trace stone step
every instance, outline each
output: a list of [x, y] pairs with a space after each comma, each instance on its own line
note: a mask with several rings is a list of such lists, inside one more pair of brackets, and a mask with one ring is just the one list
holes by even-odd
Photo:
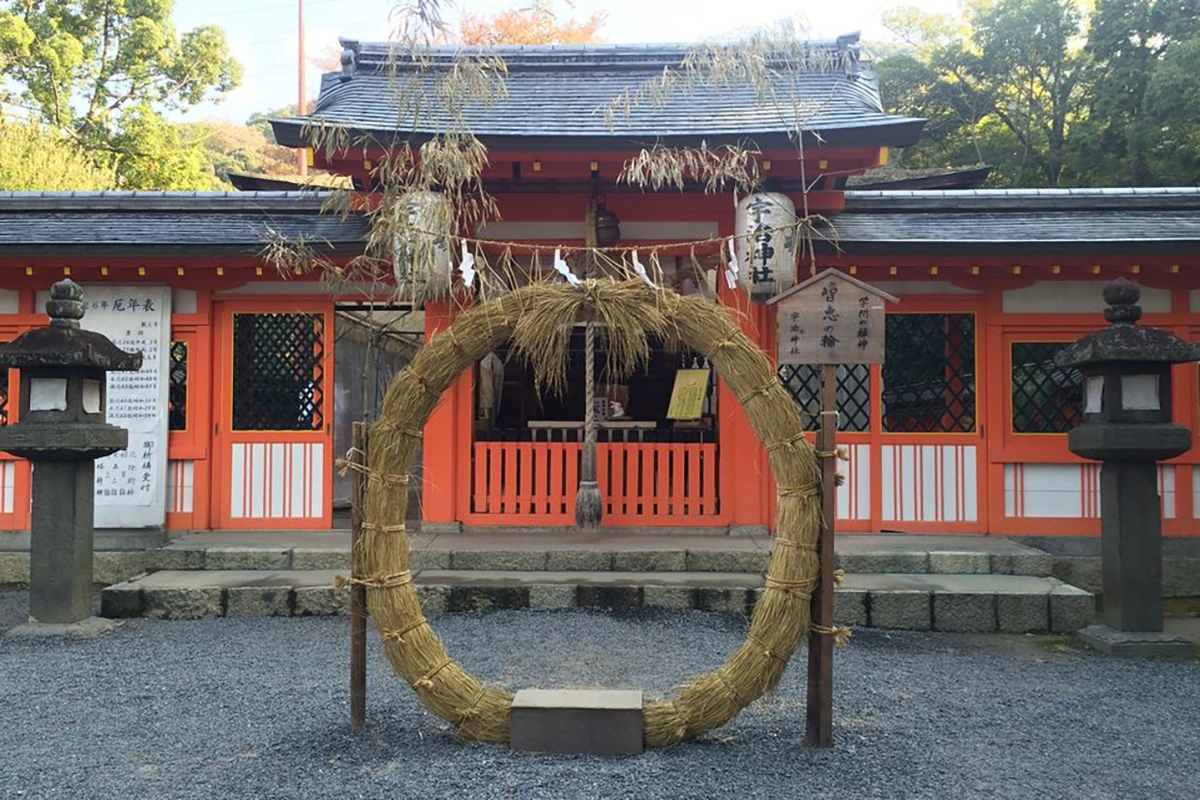
[[[412, 541], [412, 565], [415, 570], [682, 572], [718, 572], [759, 573], [764, 572], [772, 544], [767, 537], [572, 534], [558, 535], [443, 535], [435, 537], [415, 534]], [[1054, 559], [1045, 552], [997, 537], [963, 536], [842, 535], [836, 541], [836, 566], [852, 573], [994, 574], [1050, 576]], [[233, 543], [223, 543], [218, 533], [187, 538], [167, 547], [145, 552], [145, 570], [304, 570], [349, 568], [349, 544], [346, 536], [329, 535], [329, 544], [309, 540], [298, 546], [232, 534]]]
[[[1051, 578], [989, 574], [869, 573], [851, 574], [836, 592], [835, 617], [840, 624], [896, 629], [972, 632], [1072, 632], [1093, 622], [1093, 595]], [[494, 609], [647, 608], [693, 609], [749, 614], [762, 591], [762, 577], [744, 572], [701, 572], [424, 570], [413, 581], [428, 613]], [[346, 614], [347, 593], [333, 590], [335, 570], [166, 570], [109, 587], [101, 595], [102, 615], [115, 618], [142, 617], [185, 619], [225, 616], [305, 616]]]

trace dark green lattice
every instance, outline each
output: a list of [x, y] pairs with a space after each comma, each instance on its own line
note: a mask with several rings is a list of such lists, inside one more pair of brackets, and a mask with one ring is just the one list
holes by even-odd
[[1018, 433], [1065, 433], [1081, 421], [1082, 385], [1082, 374], [1075, 368], [1060, 369], [1054, 362], [1055, 355], [1068, 345], [1062, 342], [1014, 342], [1012, 346], [1012, 363], [1011, 390], [1013, 432]]
[[290, 313], [272, 314], [234, 314], [233, 351], [233, 427], [238, 430], [308, 431], [323, 428], [324, 372], [324, 316], [320, 314]]

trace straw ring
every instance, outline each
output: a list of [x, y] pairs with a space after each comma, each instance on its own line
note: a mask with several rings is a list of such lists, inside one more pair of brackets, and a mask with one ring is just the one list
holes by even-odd
[[[508, 741], [512, 694], [485, 686], [461, 668], [447, 670], [454, 662], [436, 635], [406, 636], [425, 622], [420, 598], [407, 572], [410, 562], [408, 536], [393, 524], [408, 498], [391, 487], [407, 480], [417, 451], [415, 433], [423, 429], [441, 394], [433, 386], [451, 386], [470, 365], [451, 337], [432, 337], [389, 386], [376, 430], [408, 436], [384, 436], [382, 446], [371, 446], [363, 518], [370, 531], [390, 530], [400, 535], [363, 537], [361, 554], [362, 574], [384, 577], [358, 578], [393, 590], [371, 593], [370, 612], [394, 669], [419, 693], [424, 706], [456, 727], [462, 739], [500, 743]], [[589, 293], [613, 335], [634, 349], [650, 333], [710, 355], [717, 375], [745, 404], [743, 409], [756, 433], [797, 445], [774, 447], [769, 465], [781, 498], [819, 496], [820, 466], [811, 447], [797, 446], [804, 433], [798, 407], [784, 391], [763, 352], [734, 325], [729, 309], [697, 297], [680, 297], [669, 289], [647, 292], [642, 280], [620, 281], [603, 279]], [[747, 642], [770, 657], [753, 661], [754, 669], [744, 669], [735, 652], [714, 678], [712, 673], [692, 678], [674, 698], [651, 701], [644, 706], [643, 733], [647, 746], [669, 746], [718, 728], [778, 683], [812, 618], [808, 595], [820, 580], [817, 558], [771, 558], [764, 592], [753, 610]], [[528, 334], [527, 321], [536, 320], [536, 329], [570, 330], [584, 306], [583, 294], [564, 283], [537, 282], [516, 289], [498, 299], [463, 310], [446, 330], [481, 352], [490, 352], [513, 339], [516, 330]], [[819, 535], [820, 513], [816, 503], [780, 503], [775, 526], [781, 545], [807, 551]], [[547, 354], [535, 365], [551, 376], [563, 369], [560, 354]]]

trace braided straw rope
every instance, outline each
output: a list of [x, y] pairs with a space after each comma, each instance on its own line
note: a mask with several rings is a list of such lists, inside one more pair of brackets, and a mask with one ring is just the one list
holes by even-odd
[[[748, 638], [719, 668], [692, 678], [673, 699], [649, 701], [644, 710], [644, 736], [647, 746], [670, 746], [721, 726], [776, 685], [810, 624], [810, 596], [820, 578], [816, 546], [820, 523], [820, 468], [811, 447], [804, 441], [799, 411], [786, 392], [772, 390], [775, 373], [765, 354], [743, 335], [731, 310], [696, 297], [682, 297], [669, 290], [651, 291], [641, 281], [587, 280], [585, 293], [564, 284], [537, 283], [464, 310], [447, 332], [433, 336], [389, 386], [379, 421], [372, 428], [363, 526], [361, 580], [368, 583], [367, 608], [383, 639], [387, 658], [428, 709], [455, 726], [461, 740], [507, 743], [512, 695], [481, 683], [454, 662], [425, 618], [412, 579], [408, 536], [404, 528], [408, 498], [407, 487], [396, 476], [408, 476], [420, 441], [412, 432], [421, 430], [444, 391], [474, 362], [507, 341], [529, 352], [585, 314], [603, 321], [613, 351], [638, 352], [649, 331], [669, 342], [709, 355], [716, 371], [737, 397], [752, 399], [744, 409], [759, 439], [767, 446], [772, 473], [779, 487], [776, 546], [768, 565], [766, 586], [752, 614]], [[534, 365], [551, 373], [564, 367], [548, 356]]]

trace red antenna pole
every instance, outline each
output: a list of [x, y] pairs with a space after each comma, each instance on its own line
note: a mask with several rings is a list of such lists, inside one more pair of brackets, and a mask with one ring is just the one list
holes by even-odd
[[[306, 112], [306, 87], [305, 78], [306, 74], [305, 47], [304, 0], [298, 0], [298, 92], [297, 115], [302, 117]], [[302, 176], [307, 176], [307, 148], [299, 148], [297, 152], [298, 173]]]

